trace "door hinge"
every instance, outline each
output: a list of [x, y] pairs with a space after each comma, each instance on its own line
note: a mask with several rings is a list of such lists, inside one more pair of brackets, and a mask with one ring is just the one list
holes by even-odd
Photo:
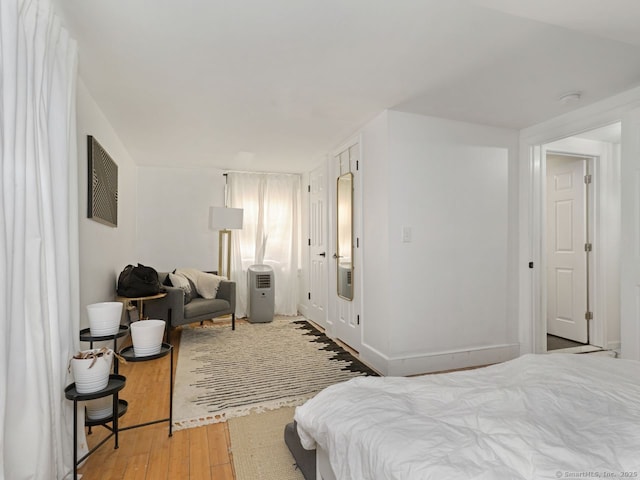
[[359, 169], [359, 160], [356, 160], [356, 171], [360, 170]]
[[590, 174], [588, 174], [584, 176], [584, 183], [587, 184], [591, 184], [592, 182], [592, 175]]
[[311, 292], [308, 292], [308, 298], [310, 301], [311, 297]]
[[588, 320], [592, 320], [593, 318], [593, 313], [589, 311], [588, 310], [585, 314], [585, 319]]
[[311, 191], [311, 187], [312, 186], [308, 185], [308, 193], [312, 192]]
[[356, 240], [356, 248], [359, 248], [359, 237], [357, 237]]
[[585, 243], [585, 244], [584, 248], [585, 252], [591, 252], [592, 250], [592, 244], [590, 243]]
[[360, 316], [358, 313], [357, 318], [357, 325], [360, 325]]

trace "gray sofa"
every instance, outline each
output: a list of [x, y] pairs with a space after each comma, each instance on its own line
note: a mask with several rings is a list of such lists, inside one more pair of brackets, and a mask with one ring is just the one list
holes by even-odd
[[[231, 314], [232, 318], [232, 329], [235, 330], [236, 284], [231, 281], [221, 281], [215, 299], [206, 299], [196, 295], [188, 304], [184, 305], [184, 292], [179, 288], [165, 285], [167, 296], [163, 298], [145, 303], [145, 316], [167, 321], [167, 326], [175, 327]], [[160, 283], [164, 284], [169, 272], [158, 272]]]

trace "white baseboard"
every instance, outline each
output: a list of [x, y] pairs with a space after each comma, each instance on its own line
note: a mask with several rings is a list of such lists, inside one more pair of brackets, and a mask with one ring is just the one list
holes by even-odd
[[390, 376], [405, 376], [446, 371], [491, 364], [503, 362], [518, 357], [520, 353], [520, 344], [503, 344], [462, 350], [428, 353], [403, 357], [388, 357], [364, 344], [360, 352], [360, 358], [385, 375]]
[[608, 342], [606, 345], [606, 350], [610, 350], [615, 351], [619, 354], [620, 354], [621, 348], [621, 342], [619, 341], [615, 341], [617, 342]]

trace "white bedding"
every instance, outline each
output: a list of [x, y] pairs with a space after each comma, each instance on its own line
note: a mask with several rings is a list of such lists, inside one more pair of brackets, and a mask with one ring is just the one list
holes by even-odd
[[552, 354], [548, 355], [526, 355], [514, 360], [482, 369], [409, 378], [395, 377], [362, 377], [328, 387], [296, 410], [295, 417], [303, 446], [311, 450], [318, 445], [328, 452], [332, 469], [338, 479], [360, 480], [369, 479], [492, 479], [597, 478], [640, 478], [640, 362], [586, 355]]

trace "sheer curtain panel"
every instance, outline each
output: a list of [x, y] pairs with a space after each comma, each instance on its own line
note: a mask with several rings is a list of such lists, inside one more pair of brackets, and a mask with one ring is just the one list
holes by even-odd
[[0, 273], [0, 478], [8, 480], [39, 479], [63, 479], [72, 471], [73, 403], [64, 398], [64, 388], [71, 380], [67, 372], [68, 361], [79, 345], [77, 154], [75, 116], [76, 45], [61, 26], [48, 0], [0, 0]]
[[231, 279], [236, 282], [237, 296], [236, 314], [240, 317], [246, 316], [247, 298], [247, 271], [250, 266], [256, 264], [270, 265], [274, 271], [275, 297], [275, 314], [292, 315], [297, 314], [297, 293], [300, 243], [300, 175], [230, 172], [227, 177], [229, 200], [229, 207], [244, 208], [244, 222], [242, 230], [234, 231], [232, 239]]

